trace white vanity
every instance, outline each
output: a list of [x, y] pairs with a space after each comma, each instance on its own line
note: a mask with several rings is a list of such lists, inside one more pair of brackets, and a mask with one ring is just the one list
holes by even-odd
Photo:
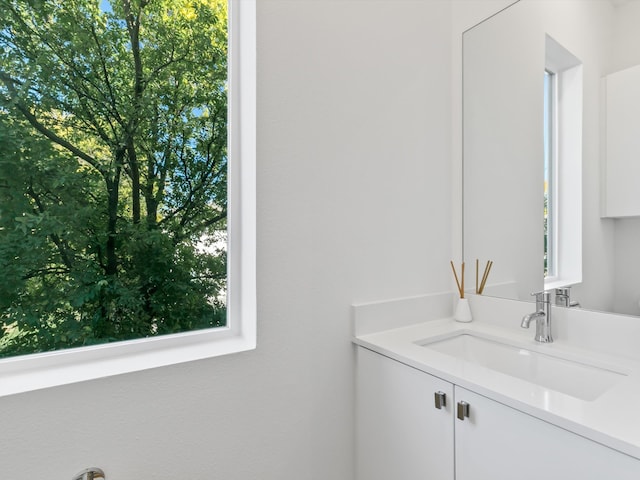
[[587, 480], [640, 478], [640, 326], [636, 318], [569, 309], [554, 309], [554, 344], [540, 344], [534, 341], [532, 331], [520, 328], [520, 319], [531, 307], [530, 303], [474, 296], [471, 301], [474, 318], [472, 323], [462, 324], [446, 318], [425, 321], [388, 329], [356, 327], [357, 361], [357, 444], [359, 480], [417, 479], [496, 480], [528, 479]]

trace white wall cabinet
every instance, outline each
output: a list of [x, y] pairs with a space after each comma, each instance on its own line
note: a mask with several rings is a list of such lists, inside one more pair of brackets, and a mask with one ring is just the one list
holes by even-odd
[[[607, 478], [619, 480], [637, 480], [640, 476], [640, 461], [512, 408], [363, 348], [357, 348], [357, 480], [514, 480], [537, 480], [541, 478], [548, 480], [601, 480]], [[468, 404], [469, 416], [461, 420], [457, 418], [459, 401]], [[446, 406], [440, 409], [435, 406], [435, 392], [446, 394]]]
[[640, 216], [640, 190], [637, 183], [640, 172], [640, 163], [638, 159], [640, 152], [640, 65], [605, 76], [604, 80], [606, 105], [605, 106], [606, 124], [605, 129], [606, 151], [604, 179], [604, 186], [605, 192], [603, 210], [603, 217], [627, 217]]

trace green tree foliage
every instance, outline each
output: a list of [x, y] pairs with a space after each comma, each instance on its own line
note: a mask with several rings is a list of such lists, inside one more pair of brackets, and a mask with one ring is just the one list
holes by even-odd
[[0, 357], [225, 325], [226, 249], [218, 246], [226, 231], [227, 1], [223, 0], [59, 0], [0, 0], [0, 272]]

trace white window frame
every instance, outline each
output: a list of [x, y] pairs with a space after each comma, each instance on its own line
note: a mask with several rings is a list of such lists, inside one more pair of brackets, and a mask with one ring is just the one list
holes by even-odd
[[547, 265], [548, 271], [544, 281], [549, 282], [556, 280], [557, 275], [558, 261], [557, 252], [558, 240], [557, 203], [558, 191], [557, 187], [558, 169], [558, 161], [557, 142], [558, 138], [557, 91], [558, 87], [557, 76], [557, 72], [548, 67], [544, 69], [548, 80], [548, 96], [545, 97], [545, 106], [548, 110], [546, 117], [547, 125], [547, 129], [546, 133], [548, 142], [545, 154], [548, 161], [547, 168]]
[[552, 38], [546, 35], [546, 47], [545, 68], [554, 73], [555, 90], [554, 97], [555, 109], [554, 118], [555, 122], [553, 147], [555, 184], [553, 194], [555, 198], [552, 217], [555, 239], [554, 252], [555, 274], [544, 279], [544, 289], [549, 290], [582, 283], [582, 151], [583, 69], [582, 62], [568, 50]]
[[229, 198], [228, 231], [228, 260], [227, 327], [187, 332], [150, 338], [110, 343], [86, 347], [13, 357], [0, 360], [0, 397], [23, 392], [218, 356], [254, 349], [256, 345], [256, 164], [256, 0], [229, 0], [229, 133], [228, 148], [229, 152], [228, 191]]

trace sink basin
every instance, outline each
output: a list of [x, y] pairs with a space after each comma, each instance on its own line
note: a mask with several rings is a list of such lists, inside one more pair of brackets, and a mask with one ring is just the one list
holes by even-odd
[[591, 401], [596, 399], [623, 378], [625, 374], [543, 353], [468, 333], [460, 333], [449, 337], [420, 342], [423, 347], [514, 377], [584, 400]]

